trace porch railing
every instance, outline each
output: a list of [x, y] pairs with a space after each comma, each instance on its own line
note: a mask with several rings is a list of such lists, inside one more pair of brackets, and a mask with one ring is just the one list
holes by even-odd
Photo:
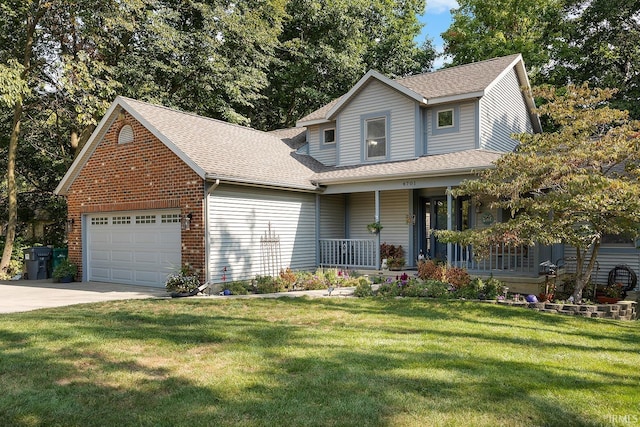
[[377, 262], [379, 250], [377, 240], [361, 239], [319, 239], [319, 257], [320, 265], [327, 266], [341, 266], [353, 268], [378, 268]]
[[[465, 268], [474, 273], [508, 274], [532, 276], [537, 276], [539, 267], [536, 252], [533, 246], [520, 246], [496, 245], [491, 247], [486, 255], [481, 258], [475, 257], [471, 246], [463, 246], [452, 243], [452, 254], [451, 265]], [[373, 269], [378, 268], [379, 249], [376, 239], [319, 239], [319, 261], [321, 266], [330, 266]]]
[[539, 268], [534, 247], [522, 245], [516, 246], [503, 245], [505, 244], [491, 246], [488, 252], [482, 257], [474, 257], [472, 246], [463, 246], [454, 244], [452, 250], [452, 257], [451, 264], [459, 267], [463, 267], [470, 271], [493, 273], [509, 273], [537, 275]]

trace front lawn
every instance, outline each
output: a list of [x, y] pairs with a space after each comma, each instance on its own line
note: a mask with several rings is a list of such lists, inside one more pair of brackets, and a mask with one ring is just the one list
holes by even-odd
[[265, 426], [392, 426], [499, 426], [578, 426], [635, 425], [640, 422], [640, 322], [620, 322], [559, 316], [487, 304], [415, 299], [218, 299], [194, 298], [166, 300], [135, 300], [77, 306], [0, 316], [0, 424], [18, 426], [216, 426], [220, 425]]

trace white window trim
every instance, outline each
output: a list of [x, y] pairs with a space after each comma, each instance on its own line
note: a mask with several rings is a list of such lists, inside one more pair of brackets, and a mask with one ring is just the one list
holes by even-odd
[[[360, 115], [361, 159], [361, 163], [370, 162], [378, 162], [388, 160], [390, 156], [391, 148], [391, 113], [391, 110], [381, 111]], [[367, 139], [368, 123], [374, 120], [380, 120], [380, 118], [384, 120], [385, 153], [380, 156], [369, 157], [368, 152], [368, 144]]]
[[[453, 108], [449, 108], [451, 109], [446, 109], [437, 111], [436, 116], [436, 128], [439, 129], [449, 129], [454, 127], [455, 125], [455, 109]], [[439, 117], [441, 113], [449, 112], [450, 111], [451, 113], [451, 125], [441, 126], [440, 125]]]
[[[336, 128], [334, 127], [329, 127], [322, 129], [322, 136], [321, 134], [322, 139], [322, 144], [325, 145], [334, 145], [336, 142]], [[325, 137], [327, 131], [331, 131], [332, 129], [334, 137], [333, 141], [327, 142]]]

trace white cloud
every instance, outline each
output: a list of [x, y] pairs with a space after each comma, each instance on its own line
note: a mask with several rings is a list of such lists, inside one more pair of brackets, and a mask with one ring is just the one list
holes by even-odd
[[458, 4], [456, 0], [427, 0], [426, 13], [435, 14], [447, 13], [453, 8], [458, 8]]

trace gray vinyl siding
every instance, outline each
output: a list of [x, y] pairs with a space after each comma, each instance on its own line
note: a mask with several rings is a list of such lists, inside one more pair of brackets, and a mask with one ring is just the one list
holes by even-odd
[[227, 267], [226, 280], [247, 280], [263, 273], [261, 239], [268, 231], [269, 223], [272, 231], [280, 238], [281, 268], [290, 267], [295, 270], [315, 268], [316, 253], [315, 220], [315, 195], [310, 194], [263, 189], [228, 186], [215, 190], [208, 200], [209, 248], [209, 277], [216, 282], [220, 282], [223, 268]]
[[508, 152], [513, 150], [518, 143], [510, 137], [515, 133], [534, 132], [515, 70], [513, 69], [500, 80], [480, 101], [480, 148]]
[[409, 190], [396, 190], [394, 191], [385, 191], [380, 193], [380, 221], [383, 228], [380, 233], [381, 242], [396, 245], [402, 245], [405, 252], [405, 256], [409, 255], [409, 226], [406, 221], [406, 217], [411, 210], [409, 204]]
[[343, 195], [320, 196], [320, 239], [340, 239], [345, 238], [345, 196]]
[[367, 225], [374, 222], [375, 206], [375, 197], [373, 192], [366, 192], [364, 193], [354, 193], [349, 195], [348, 204], [349, 230], [348, 238], [353, 239], [371, 239], [372, 235], [367, 231]]
[[389, 121], [390, 130], [389, 135], [389, 160], [403, 160], [415, 158], [416, 124], [415, 102], [392, 88], [374, 80], [364, 87], [361, 91], [339, 114], [337, 134], [339, 135], [338, 154], [339, 166], [360, 164], [363, 156], [363, 141], [361, 133], [362, 116], [379, 113], [382, 117], [386, 112], [390, 112]]
[[[631, 246], [626, 247], [610, 245], [603, 245], [600, 249], [597, 259], [599, 270], [593, 272], [592, 281], [602, 284], [606, 284], [608, 279], [609, 272], [617, 265], [626, 265], [634, 271], [640, 277], [640, 250], [636, 249]], [[565, 246], [565, 258], [575, 257], [576, 251], [574, 247], [570, 246]]]
[[451, 108], [453, 106], [441, 106], [429, 108], [425, 110], [427, 131], [426, 154], [431, 155], [442, 154], [467, 150], [476, 149], [476, 102], [458, 104], [459, 118], [459, 131], [455, 132], [436, 135], [433, 131], [434, 126], [433, 119], [433, 111], [443, 109]]
[[[321, 130], [327, 127], [334, 127], [335, 123], [330, 125], [314, 125], [308, 127], [309, 149], [309, 154], [317, 160], [328, 166], [336, 166], [336, 144], [322, 145]], [[337, 138], [337, 131], [336, 133], [336, 140]]]
[[[409, 226], [406, 222], [406, 216], [409, 211], [409, 190], [404, 190], [380, 191], [380, 222], [383, 227], [380, 233], [380, 241], [396, 245], [402, 245], [407, 253], [409, 248]], [[349, 238], [356, 239], [369, 239], [373, 236], [367, 231], [367, 225], [374, 221], [375, 207], [375, 196], [373, 191], [363, 193], [354, 193], [349, 196]]]

